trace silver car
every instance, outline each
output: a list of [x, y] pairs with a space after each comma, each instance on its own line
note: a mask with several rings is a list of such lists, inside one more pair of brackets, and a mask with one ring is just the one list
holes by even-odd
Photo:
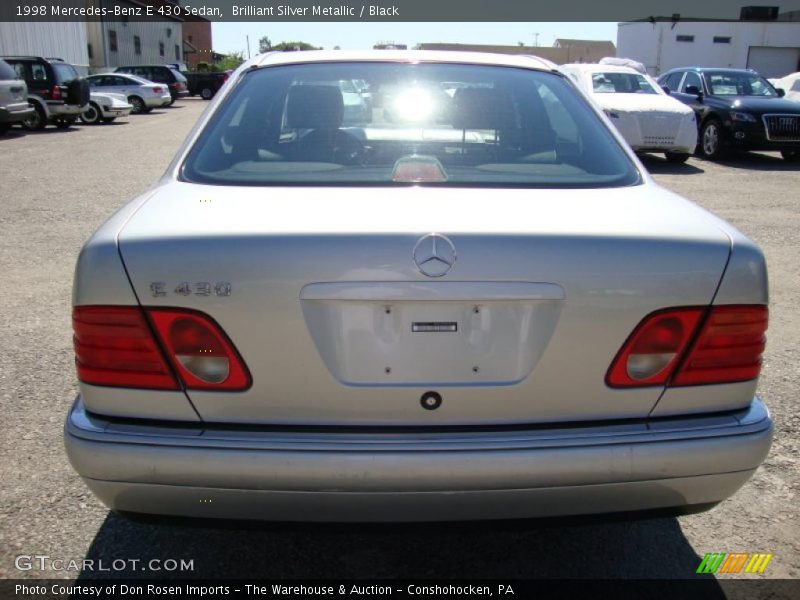
[[0, 59], [0, 135], [4, 134], [12, 125], [22, 123], [34, 114], [34, 108], [27, 102], [27, 87], [25, 81], [20, 78], [12, 67]]
[[94, 75], [87, 77], [92, 91], [111, 92], [124, 95], [133, 109], [134, 114], [146, 113], [156, 108], [170, 104], [171, 100], [169, 89], [166, 85], [152, 82], [134, 75], [115, 73]]
[[[78, 260], [73, 293], [75, 349], [80, 392], [66, 420], [65, 436], [68, 458], [91, 490], [114, 510], [193, 516], [336, 521], [486, 519], [663, 509], [682, 512], [706, 509], [731, 495], [751, 477], [770, 449], [773, 427], [768, 411], [755, 395], [767, 325], [767, 275], [762, 251], [735, 228], [694, 204], [657, 186], [604, 114], [546, 60], [489, 54], [326, 51], [264, 54], [243, 65], [216, 96], [157, 185], [112, 216], [86, 243]], [[395, 91], [392, 123], [378, 111], [363, 126], [343, 127], [343, 92], [328, 81], [355, 79]], [[455, 81], [454, 94], [426, 92]]]
[[90, 94], [90, 102], [86, 109], [79, 117], [82, 122], [86, 124], [112, 123], [118, 118], [128, 116], [131, 112], [133, 107], [127, 101], [125, 95], [108, 92], [100, 93], [93, 90]]

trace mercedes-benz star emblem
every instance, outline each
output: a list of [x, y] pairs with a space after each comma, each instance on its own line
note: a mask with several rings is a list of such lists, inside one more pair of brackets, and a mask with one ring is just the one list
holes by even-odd
[[436, 233], [431, 233], [421, 238], [414, 247], [413, 256], [415, 262], [421, 272], [425, 275], [431, 277], [439, 277], [443, 276], [449, 272], [455, 262], [457, 257], [454, 245], [446, 236]]

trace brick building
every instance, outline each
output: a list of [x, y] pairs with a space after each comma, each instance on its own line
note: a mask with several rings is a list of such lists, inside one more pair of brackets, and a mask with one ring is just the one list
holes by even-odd
[[190, 70], [195, 70], [199, 62], [206, 62], [210, 64], [214, 62], [214, 57], [212, 41], [212, 30], [210, 21], [200, 17], [185, 16], [183, 24], [183, 39], [184, 61], [188, 66]]

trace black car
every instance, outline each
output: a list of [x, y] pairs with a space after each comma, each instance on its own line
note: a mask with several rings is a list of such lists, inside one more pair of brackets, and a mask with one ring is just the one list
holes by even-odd
[[199, 95], [205, 100], [210, 100], [228, 79], [230, 75], [226, 72], [209, 72], [205, 71], [191, 72], [181, 72], [187, 78], [189, 95]]
[[180, 97], [187, 96], [189, 92], [186, 78], [177, 70], [167, 65], [137, 65], [133, 66], [121, 66], [116, 68], [115, 72], [124, 73], [135, 75], [153, 82], [165, 84], [169, 89], [172, 99], [171, 105], [174, 101]]
[[704, 156], [714, 159], [722, 157], [730, 150], [736, 149], [747, 150], [780, 151], [786, 160], [797, 160], [800, 155], [800, 103], [783, 99], [784, 91], [773, 87], [769, 82], [753, 70], [714, 68], [685, 67], [671, 70], [661, 75], [657, 81], [670, 94], [695, 110], [699, 129], [698, 149]]
[[48, 123], [53, 124], [60, 128], [66, 128], [72, 125], [86, 108], [90, 99], [90, 89], [85, 79], [81, 78], [74, 66], [60, 59], [31, 56], [3, 56], [2, 58], [14, 71], [18, 79], [25, 81], [28, 92], [27, 100], [36, 110], [22, 122], [24, 126], [30, 129], [44, 129]]

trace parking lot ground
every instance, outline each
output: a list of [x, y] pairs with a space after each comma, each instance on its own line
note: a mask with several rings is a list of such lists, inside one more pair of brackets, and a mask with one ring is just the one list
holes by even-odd
[[[800, 165], [786, 163], [775, 154], [750, 154], [719, 164], [692, 158], [686, 165], [673, 165], [655, 156], [644, 161], [659, 183], [688, 197], [733, 223], [763, 246], [770, 267], [771, 319], [765, 366], [759, 390], [775, 417], [776, 436], [772, 452], [753, 480], [729, 500], [708, 512], [692, 516], [634, 521], [575, 519], [411, 525], [325, 525], [224, 522], [175, 519], [138, 520], [110, 513], [89, 492], [69, 466], [62, 445], [62, 422], [77, 392], [71, 346], [70, 297], [73, 269], [80, 246], [107, 216], [157, 179], [207, 103], [189, 98], [172, 107], [110, 125], [14, 134], [0, 138], [0, 258], [2, 315], [0, 369], [3, 425], [0, 429], [0, 577], [153, 576], [226, 577], [691, 577], [706, 552], [773, 552], [765, 577], [800, 577], [799, 416], [797, 401], [800, 368]], [[70, 560], [193, 559], [194, 570], [176, 573], [128, 567], [120, 572], [17, 570], [15, 557], [38, 554]]]

